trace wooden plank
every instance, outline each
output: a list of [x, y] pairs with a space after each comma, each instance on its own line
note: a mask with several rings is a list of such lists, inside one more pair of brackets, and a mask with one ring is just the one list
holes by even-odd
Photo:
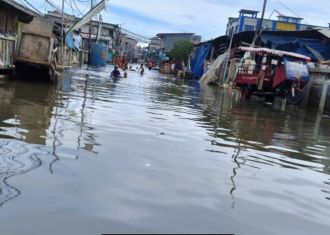
[[322, 114], [323, 114], [326, 101], [328, 90], [328, 88], [330, 81], [326, 79], [324, 79], [324, 83], [323, 84], [321, 96], [319, 104], [318, 112]]

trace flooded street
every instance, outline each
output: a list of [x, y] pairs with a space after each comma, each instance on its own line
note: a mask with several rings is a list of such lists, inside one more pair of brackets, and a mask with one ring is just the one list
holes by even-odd
[[260, 234], [330, 234], [330, 120], [316, 115], [314, 111], [306, 111], [290, 108], [285, 112], [280, 112], [261, 102], [240, 100], [234, 93], [210, 87], [200, 87], [196, 81], [183, 81], [165, 77], [153, 71], [149, 71], [141, 78], [137, 72], [130, 72], [127, 79], [114, 81], [109, 78], [112, 66], [98, 70], [73, 69], [66, 72], [65, 79], [56, 86], [45, 84], [0, 81], [0, 222], [1, 234], [7, 235], [22, 234], [76, 234], [128, 233], [210, 233]]

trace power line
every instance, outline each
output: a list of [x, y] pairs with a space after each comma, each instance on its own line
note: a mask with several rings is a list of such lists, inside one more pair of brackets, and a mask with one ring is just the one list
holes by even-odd
[[149, 40], [152, 38], [150, 37], [141, 35], [130, 31], [124, 28], [121, 28], [122, 30], [129, 34], [133, 35], [138, 38], [140, 38], [145, 40]]
[[[73, 7], [72, 2], [73, 1], [69, 0], [69, 2], [66, 0], [64, 0], [67, 5], [71, 8], [72, 14], [73, 16], [77, 15], [75, 13], [75, 11]], [[78, 13], [79, 15], [79, 12]]]
[[295, 16], [300, 17], [299, 15], [287, 6], [282, 2], [280, 0], [276, 0], [277, 2], [289, 11], [295, 15]]
[[51, 0], [45, 0], [49, 5], [57, 10], [57, 11], [62, 12], [60, 8], [54, 4]]
[[[282, 2], [280, 0], [276, 0], [279, 4], [292, 13], [297, 17], [301, 18], [301, 16], [300, 16], [294, 11], [287, 6]], [[309, 24], [305, 19], [304, 22], [307, 22], [305, 23]]]
[[73, 4], [77, 10], [79, 14], [83, 15], [85, 14], [81, 11], [80, 10], [77, 5], [75, 1], [76, 0], [70, 0], [71, 6], [72, 4], [73, 2]]
[[29, 2], [26, 0], [21, 0], [19, 1], [24, 1], [27, 5], [28, 3], [28, 7], [29, 6], [32, 8], [41, 15], [45, 15], [36, 8]]

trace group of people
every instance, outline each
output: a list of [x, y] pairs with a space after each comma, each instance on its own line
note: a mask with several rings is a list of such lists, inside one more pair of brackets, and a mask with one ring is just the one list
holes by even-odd
[[[111, 78], [113, 78], [117, 79], [122, 77], [118, 67], [119, 66], [115, 66], [114, 69], [111, 74]], [[137, 66], [138, 71], [142, 77], [144, 74], [144, 66], [142, 63], [139, 68]], [[127, 73], [127, 67], [129, 66], [127, 66], [123, 68], [123, 73], [124, 71], [123, 77], [126, 78], [127, 78], [128, 74]], [[131, 65], [129, 68], [129, 71], [137, 71], [133, 69]]]

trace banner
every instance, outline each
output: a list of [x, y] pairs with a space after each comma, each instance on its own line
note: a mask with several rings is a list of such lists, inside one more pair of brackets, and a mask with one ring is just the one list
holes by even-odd
[[304, 81], [308, 81], [309, 79], [309, 74], [307, 64], [301, 61], [291, 61], [287, 59], [285, 59], [285, 63], [286, 77], [287, 80], [294, 80], [298, 79]]
[[277, 22], [276, 26], [276, 30], [279, 31], [296, 31], [297, 29], [297, 28], [296, 24], [283, 22]]
[[80, 21], [73, 25], [70, 29], [65, 32], [68, 33], [80, 28], [81, 27], [87, 23], [96, 15], [104, 9], [106, 5], [105, 6], [106, 0], [103, 0], [100, 2], [94, 7], [88, 13], [82, 17]]

